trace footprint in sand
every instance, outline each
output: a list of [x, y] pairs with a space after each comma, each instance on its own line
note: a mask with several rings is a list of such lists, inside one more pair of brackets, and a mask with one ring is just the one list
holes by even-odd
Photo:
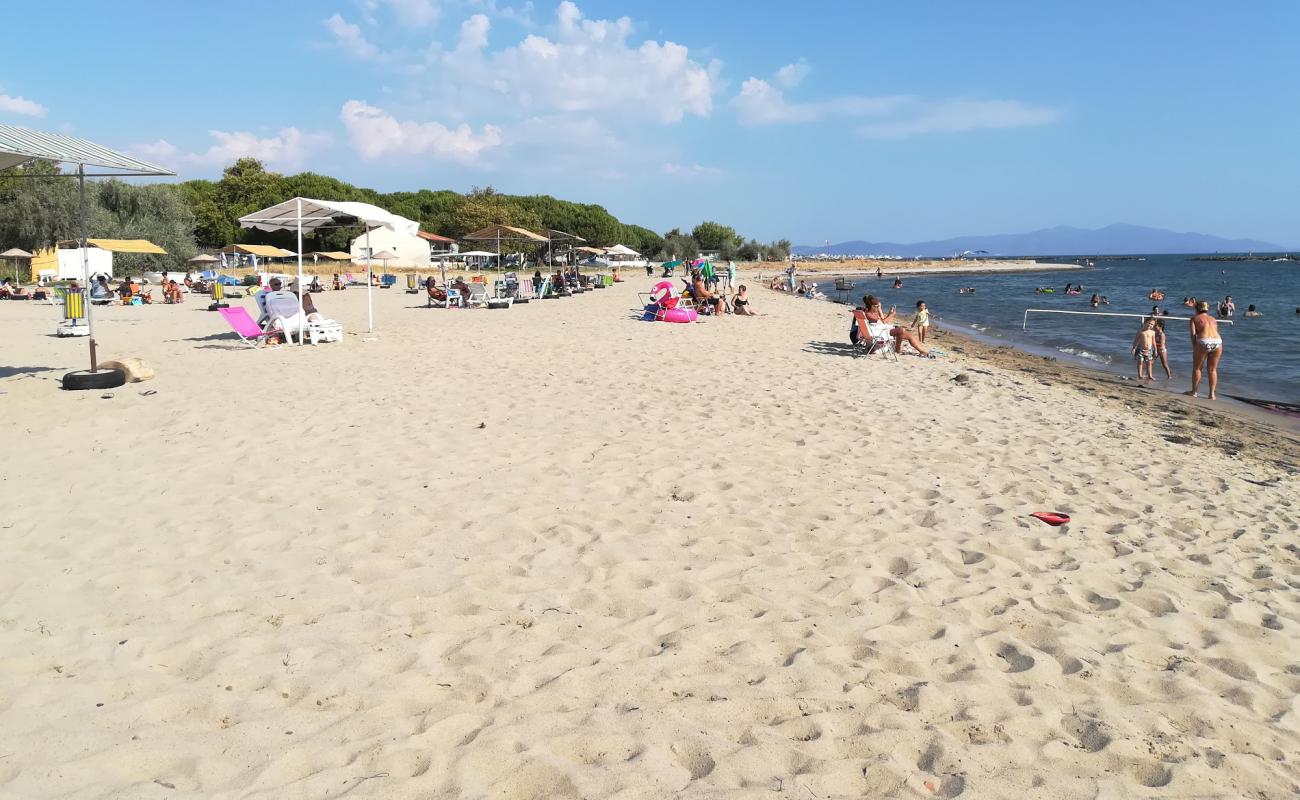
[[716, 766], [716, 762], [702, 745], [698, 742], [686, 741], [673, 744], [671, 749], [679, 765], [688, 771], [692, 780], [698, 780], [710, 774]]
[[893, 558], [889, 564], [888, 571], [894, 576], [900, 578], [912, 572], [913, 568], [904, 558]]
[[1085, 599], [1096, 611], [1112, 611], [1120, 605], [1120, 601], [1115, 598], [1104, 597], [1093, 592], [1089, 592], [1085, 595]]
[[1027, 671], [1033, 667], [1035, 663], [1033, 657], [1027, 655], [1011, 644], [1003, 644], [995, 654], [1000, 658], [1005, 661], [1008, 667], [1007, 672], [1016, 673]]
[[1103, 724], [1095, 719], [1074, 716], [1063, 719], [1063, 728], [1076, 742], [1078, 747], [1090, 753], [1095, 753], [1099, 752], [1109, 745], [1112, 740], [1105, 732]]
[[1162, 787], [1168, 785], [1172, 779], [1172, 772], [1164, 765], [1158, 762], [1141, 759], [1133, 761], [1127, 773], [1143, 786], [1154, 788]]
[[984, 553], [977, 551], [973, 551], [961, 550], [960, 552], [963, 565], [972, 565], [977, 564], [985, 560], [986, 557]]

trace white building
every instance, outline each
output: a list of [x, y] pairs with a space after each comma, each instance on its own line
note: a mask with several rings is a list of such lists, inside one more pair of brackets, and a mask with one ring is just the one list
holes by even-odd
[[350, 243], [350, 253], [354, 263], [363, 264], [369, 254], [387, 251], [398, 257], [375, 267], [426, 268], [431, 265], [431, 256], [438, 253], [453, 252], [457, 249], [454, 240], [421, 231], [411, 234], [384, 228], [370, 230], [368, 251], [366, 234], [362, 234]]

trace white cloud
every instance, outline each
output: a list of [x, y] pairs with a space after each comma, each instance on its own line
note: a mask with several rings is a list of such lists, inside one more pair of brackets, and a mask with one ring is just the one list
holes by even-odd
[[1032, 105], [1012, 100], [949, 100], [918, 108], [900, 118], [871, 123], [860, 128], [858, 133], [869, 138], [905, 138], [915, 135], [935, 133], [955, 133], [983, 129], [1002, 129], [1043, 125], [1057, 121], [1062, 115], [1058, 109]]
[[340, 15], [336, 13], [324, 21], [324, 25], [333, 37], [337, 45], [354, 57], [361, 59], [369, 59], [377, 57], [379, 53], [378, 48], [368, 41], [361, 29], [358, 25], [348, 22]]
[[141, 157], [165, 166], [186, 164], [199, 167], [218, 167], [227, 165], [242, 157], [253, 157], [274, 168], [295, 168], [301, 166], [307, 156], [329, 145], [332, 139], [328, 134], [303, 132], [293, 127], [282, 130], [274, 137], [261, 137], [249, 132], [229, 132], [210, 130], [209, 135], [217, 141], [203, 152], [183, 152], [165, 139], [132, 146], [130, 150]]
[[799, 84], [810, 72], [811, 68], [802, 58], [799, 62], [788, 64], [779, 69], [775, 74], [774, 79], [777, 84], [785, 88], [793, 88]]
[[500, 128], [485, 124], [477, 135], [466, 123], [453, 129], [437, 122], [419, 122], [399, 120], [381, 109], [358, 100], [349, 100], [342, 107], [340, 115], [354, 147], [364, 158], [374, 159], [387, 155], [427, 155], [440, 159], [463, 162], [473, 162], [484, 152], [501, 145], [502, 139]]
[[[712, 111], [719, 66], [702, 64], [692, 59], [687, 47], [668, 41], [645, 41], [636, 46], [628, 41], [633, 29], [631, 19], [603, 20], [585, 19], [575, 3], [564, 0], [557, 9], [555, 26], [548, 36], [530, 34], [517, 44], [492, 53], [484, 53], [482, 60], [457, 57], [462, 48], [442, 56], [441, 71], [444, 83], [460, 87], [460, 98], [498, 111], [505, 100], [526, 114], [551, 113], [558, 111], [614, 111], [673, 124], [687, 115], [706, 116]], [[460, 47], [486, 42], [487, 17], [477, 14], [461, 26]]]
[[663, 173], [672, 176], [690, 178], [722, 175], [722, 170], [716, 167], [706, 166], [698, 164], [680, 164], [669, 162], [663, 164], [661, 169]]
[[464, 21], [460, 27], [460, 34], [457, 49], [462, 52], [482, 50], [486, 46], [491, 25], [488, 17], [482, 14], [475, 14]]
[[42, 117], [46, 115], [47, 110], [44, 106], [20, 96], [12, 96], [5, 94], [0, 94], [0, 113], [9, 113], [27, 116]]
[[399, 21], [405, 25], [420, 27], [428, 26], [437, 20], [440, 15], [439, 4], [433, 0], [369, 0], [366, 4], [367, 10], [374, 10], [381, 6], [387, 6], [393, 11]]
[[783, 91], [762, 79], [751, 77], [743, 83], [740, 91], [732, 102], [742, 123], [749, 125], [759, 125], [815, 121], [829, 117], [845, 117], [888, 114], [912, 102], [911, 98], [904, 96], [846, 96], [823, 101], [795, 103], [787, 101]]

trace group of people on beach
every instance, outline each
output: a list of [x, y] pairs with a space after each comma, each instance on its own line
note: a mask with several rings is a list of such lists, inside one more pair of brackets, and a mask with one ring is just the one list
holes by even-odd
[[862, 297], [862, 305], [853, 309], [850, 331], [851, 344], [867, 346], [869, 352], [891, 342], [895, 353], [902, 354], [905, 341], [920, 357], [933, 358], [935, 354], [923, 344], [930, 325], [929, 312], [924, 300], [917, 300], [916, 312], [910, 329], [897, 323], [897, 309], [893, 305], [888, 312], [884, 312], [881, 301], [872, 294]]
[[[1191, 390], [1186, 393], [1193, 397], [1199, 397], [1199, 388], [1204, 375], [1208, 375], [1208, 399], [1217, 399], [1218, 368], [1223, 352], [1223, 341], [1217, 326], [1218, 322], [1215, 316], [1209, 313], [1209, 303], [1203, 300], [1197, 302], [1195, 308], [1196, 314], [1191, 318], [1190, 325], [1193, 364]], [[1169, 380], [1173, 377], [1169, 364], [1164, 320], [1149, 316], [1144, 319], [1141, 327], [1135, 336], [1131, 349], [1137, 365], [1138, 380], [1154, 380], [1154, 363], [1158, 357]]]

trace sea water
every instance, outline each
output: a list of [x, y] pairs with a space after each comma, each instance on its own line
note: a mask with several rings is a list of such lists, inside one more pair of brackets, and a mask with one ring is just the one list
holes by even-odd
[[[902, 275], [903, 288], [892, 289], [894, 276], [857, 278], [849, 292], [835, 292], [829, 278], [819, 283], [831, 299], [858, 301], [865, 294], [877, 294], [886, 310], [896, 305], [901, 322], [910, 324], [917, 300], [924, 299], [937, 325], [970, 333], [986, 340], [1125, 375], [1137, 375], [1130, 349], [1141, 319], [1029, 313], [1027, 330], [1021, 330], [1026, 308], [1149, 314], [1156, 304], [1174, 317], [1190, 317], [1194, 312], [1180, 304], [1186, 295], [1210, 301], [1212, 314], [1221, 300], [1230, 294], [1237, 308], [1232, 325], [1220, 324], [1225, 349], [1219, 369], [1220, 392], [1277, 402], [1300, 404], [1300, 261], [1198, 261], [1189, 256], [1146, 256], [1141, 260], [1095, 260], [1092, 269], [939, 276]], [[1173, 381], [1165, 381], [1162, 366], [1155, 364], [1156, 384], [1185, 392], [1190, 387], [1191, 349], [1188, 321], [1171, 319], [1165, 322]], [[1107, 297], [1110, 303], [1093, 310], [1089, 300], [1094, 293]], [[1065, 295], [1066, 283], [1084, 285], [1080, 295]], [[1153, 287], [1165, 291], [1165, 301], [1147, 299]], [[1263, 315], [1247, 319], [1245, 311], [1253, 303]], [[1056, 289], [1054, 294], [1035, 293], [1037, 287]], [[975, 287], [974, 294], [959, 294], [961, 287]]]

